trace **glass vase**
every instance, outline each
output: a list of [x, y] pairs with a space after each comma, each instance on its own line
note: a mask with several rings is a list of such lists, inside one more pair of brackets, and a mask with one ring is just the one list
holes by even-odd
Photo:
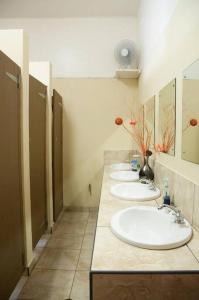
[[149, 156], [144, 156], [144, 161], [143, 165], [140, 170], [139, 174], [139, 178], [144, 178], [149, 180], [153, 180], [154, 178], [154, 173], [152, 169], [149, 164]]

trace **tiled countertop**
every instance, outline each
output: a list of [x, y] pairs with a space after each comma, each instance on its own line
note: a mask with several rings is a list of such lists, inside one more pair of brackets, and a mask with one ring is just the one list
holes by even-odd
[[199, 270], [199, 233], [194, 230], [193, 236], [190, 242], [186, 245], [175, 249], [167, 250], [151, 250], [139, 248], [125, 243], [117, 238], [111, 231], [110, 222], [113, 215], [120, 210], [135, 205], [146, 205], [157, 206], [158, 202], [162, 201], [161, 199], [139, 203], [137, 202], [131, 202], [117, 199], [112, 196], [109, 191], [112, 184], [116, 184], [116, 181], [111, 180], [109, 177], [111, 170], [109, 166], [105, 166], [101, 194], [97, 226], [92, 262], [91, 271], [160, 271]]

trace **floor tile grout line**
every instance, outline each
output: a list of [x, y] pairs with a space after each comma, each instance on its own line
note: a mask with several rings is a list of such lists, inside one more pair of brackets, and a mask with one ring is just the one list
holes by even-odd
[[68, 268], [56, 268], [42, 267], [37, 267], [36, 270], [43, 270], [58, 271], [67, 271], [72, 272], [76, 271], [76, 267], [75, 269], [70, 268], [72, 269]]
[[[82, 237], [80, 249], [70, 249], [58, 248], [54, 248], [48, 247], [48, 244], [51, 238], [56, 237], [55, 235], [54, 237], [54, 231], [52, 234], [49, 238], [46, 243], [43, 247], [37, 247], [43, 250], [41, 252], [37, 261], [34, 269], [38, 270], [55, 271], [60, 271], [73, 272], [72, 282], [70, 287], [69, 290], [69, 298], [70, 298], [73, 288], [75, 280], [76, 275], [78, 271], [87, 271], [85, 270], [78, 270], [78, 266], [80, 259], [81, 252], [83, 249], [83, 245], [86, 234], [87, 226], [89, 223], [89, 218], [91, 214], [91, 212], [89, 212], [88, 215], [87, 220], [85, 220], [85, 227], [83, 231], [83, 234], [77, 234], [77, 235], [73, 233], [68, 233], [68, 235], [70, 235]], [[63, 268], [53, 268], [39, 267], [38, 265], [40, 260], [43, 256], [44, 251], [46, 248], [50, 249], [54, 249], [61, 250], [61, 252], [67, 250], [67, 251], [71, 251], [76, 250], [74, 251], [79, 251], [77, 262], [74, 269]], [[31, 276], [27, 279], [27, 280], [26, 284], [23, 286], [25, 286], [29, 280]], [[19, 297], [21, 293], [23, 289], [22, 287], [22, 289], [19, 295]], [[79, 222], [75, 222], [73, 223], [77, 223]], [[92, 235], [91, 232], [90, 235]], [[60, 238], [63, 239], [65, 238]]]
[[[83, 236], [82, 234], [81, 236], [83, 237], [81, 243], [80, 249], [78, 249], [79, 253], [79, 255], [77, 261], [76, 266], [74, 270], [70, 270], [60, 269], [58, 270], [71, 271], [75, 272], [74, 273], [71, 285], [69, 294], [69, 298], [70, 298], [72, 290], [74, 284], [75, 276], [77, 272], [78, 265], [80, 258], [80, 256], [81, 252], [84, 239], [87, 225], [88, 224], [89, 214], [90, 214], [89, 212], [85, 227], [84, 232]], [[59, 269], [51, 269], [47, 268], [46, 270], [57, 270]], [[40, 269], [46, 269], [44, 268], [40, 268], [35, 266], [35, 268]], [[65, 249], [58, 249], [63, 251]], [[50, 247], [46, 247], [44, 248], [48, 248]], [[50, 237], [53, 237], [53, 233], [52, 236]], [[68, 250], [70, 251], [73, 249]]]
[[[55, 270], [70, 271], [74, 271], [74, 276], [75, 278], [75, 276], [77, 269], [80, 257], [81, 252], [84, 239], [87, 225], [88, 224], [89, 214], [90, 214], [89, 212], [85, 226], [84, 233], [84, 234], [80, 235], [83, 237], [81, 243], [80, 249], [71, 249], [67, 251], [74, 251], [72, 250], [79, 251], [79, 253], [75, 269], [71, 270], [67, 269], [62, 269], [58, 268], [60, 269], [54, 268], [47, 268], [37, 267], [37, 263], [38, 264], [40, 259], [43, 255], [42, 254], [44, 253], [41, 253], [41, 255], [38, 260], [35, 266], [35, 269], [40, 269], [51, 270]], [[44, 248], [47, 249], [45, 248], [52, 249], [56, 249], [62, 251], [67, 249], [51, 248], [46, 245], [48, 244], [46, 244]], [[53, 237], [53, 232], [52, 235], [51, 237]], [[72, 284], [73, 286], [73, 281]], [[73, 279], [74, 282], [74, 278]], [[60, 220], [61, 222], [61, 219]], [[59, 227], [59, 224], [58, 225]], [[71, 288], [72, 290], [72, 287]]]
[[69, 298], [71, 298], [71, 295], [74, 284], [75, 278], [77, 271], [78, 265], [80, 260], [81, 250], [82, 252], [82, 247], [84, 239], [86, 232], [86, 230], [88, 223], [90, 212], [89, 212], [86, 224], [84, 231], [84, 235], [82, 240], [81, 247], [78, 260], [77, 263], [77, 265], [74, 276], [71, 287], [69, 295]]
[[[83, 238], [81, 242], [81, 246], [80, 249], [75, 250], [75, 251], [79, 251], [79, 253], [75, 269], [71, 270], [53, 268], [47, 268], [37, 267], [37, 263], [35, 267], [35, 268], [39, 269], [54, 270], [72, 271], [74, 272], [73, 278], [71, 286], [71, 288], [69, 296], [69, 298], [72, 290], [72, 289], [76, 273], [76, 272], [78, 265], [81, 252], [83, 242], [85, 234], [86, 227], [88, 223], [88, 219], [87, 219], [85, 227], [84, 234], [81, 235]], [[63, 251], [66, 249], [57, 249]], [[69, 249], [71, 250], [67, 250], [69, 251], [73, 251], [73, 249]], [[52, 234], [51, 238], [53, 236], [53, 232]], [[49, 249], [49, 247], [44, 247], [47, 248]], [[88, 217], [89, 219], [89, 215], [88, 213]], [[39, 263], [40, 258], [38, 261]], [[76, 223], [75, 221], [74, 223]], [[60, 220], [61, 222], [61, 219]], [[59, 227], [59, 224], [58, 225]]]
[[[77, 265], [76, 268], [72, 270], [68, 269], [67, 270], [65, 269], [50, 268], [46, 268], [38, 267], [39, 262], [42, 257], [44, 255], [44, 251], [47, 247], [48, 249], [50, 248], [46, 246], [48, 245], [49, 240], [53, 237], [54, 231], [49, 238], [47, 242], [44, 246], [45, 247], [37, 247], [39, 248], [43, 249], [42, 250], [35, 265], [34, 270], [47, 270], [54, 271], [58, 270], [63, 271], [74, 272], [73, 279], [73, 281], [75, 276]], [[27, 280], [26, 284], [23, 286], [25, 286], [31, 277], [31, 274]], [[83, 238], [81, 244], [82, 245], [84, 237], [84, 236], [85, 235], [80, 235], [83, 236]], [[80, 250], [78, 249], [75, 251], [81, 251], [81, 247]], [[22, 291], [23, 289], [22, 287], [22, 290], [21, 290], [19, 295], [20, 295]], [[58, 226], [60, 225], [58, 224], [57, 224]], [[62, 250], [64, 249], [59, 249]], [[79, 261], [79, 256], [78, 259]], [[79, 254], [80, 256], [80, 253]]]
[[70, 249], [66, 247], [65, 248], [63, 247], [58, 248], [60, 247], [45, 247], [45, 249], [47, 249], [60, 250], [69, 252], [70, 251], [80, 251], [81, 249], [82, 248], [77, 249], [76, 247], [76, 249], [73, 247]]

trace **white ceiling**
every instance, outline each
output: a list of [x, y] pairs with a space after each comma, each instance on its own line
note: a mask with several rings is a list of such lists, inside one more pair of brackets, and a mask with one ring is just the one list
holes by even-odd
[[53, 18], [76, 17], [96, 17], [103, 16], [101, 17], [128, 16], [137, 16], [138, 4], [139, 0], [0, 0], [0, 18]]

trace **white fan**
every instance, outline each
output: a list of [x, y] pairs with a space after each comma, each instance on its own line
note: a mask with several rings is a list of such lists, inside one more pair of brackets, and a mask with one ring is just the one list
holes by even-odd
[[136, 47], [133, 41], [129, 40], [125, 39], [127, 40], [123, 40], [116, 46], [115, 51], [115, 57], [121, 69], [126, 69], [137, 68], [137, 60]]

